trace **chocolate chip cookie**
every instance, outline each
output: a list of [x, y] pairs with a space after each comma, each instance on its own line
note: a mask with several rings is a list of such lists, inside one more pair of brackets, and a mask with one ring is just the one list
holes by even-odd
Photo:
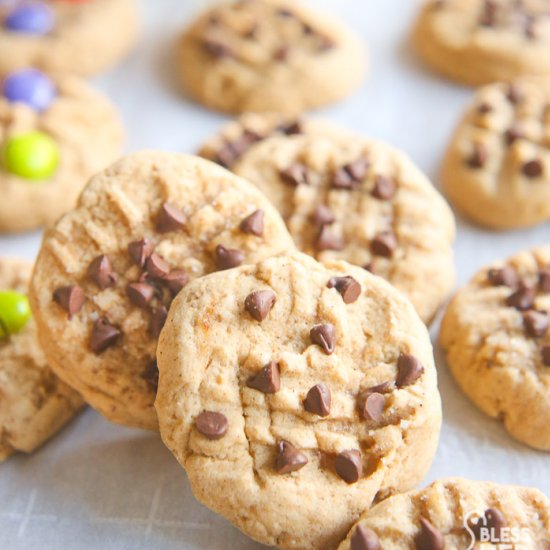
[[426, 329], [408, 301], [385, 281], [343, 261], [320, 263], [305, 254], [296, 253], [200, 278], [190, 283], [175, 299], [159, 341], [158, 356], [160, 379], [156, 404], [163, 439], [185, 469], [196, 497], [257, 541], [282, 548], [306, 549], [335, 547], [366, 507], [387, 494], [412, 487], [424, 476], [436, 449], [441, 417], [439, 397], [430, 341]]
[[122, 145], [122, 126], [115, 108], [108, 99], [79, 78], [67, 76], [51, 77], [35, 69], [23, 69], [11, 73], [0, 82], [0, 178], [3, 199], [0, 203], [0, 232], [15, 232], [29, 230], [52, 222], [73, 206], [87, 179], [120, 156]]
[[211, 108], [234, 113], [274, 111], [295, 114], [339, 100], [359, 86], [365, 73], [365, 49], [358, 38], [334, 18], [316, 13], [296, 2], [288, 0], [242, 0], [217, 5], [204, 13], [184, 32], [178, 44], [178, 63], [185, 91], [195, 100]]
[[0, 75], [4, 75], [12, 71], [31, 67], [35, 67], [50, 73], [58, 72], [86, 76], [93, 75], [109, 68], [125, 56], [136, 41], [138, 28], [137, 9], [134, 0], [37, 0], [30, 2], [8, 2], [0, 3]]
[[449, 78], [471, 85], [485, 84], [497, 81], [508, 81], [521, 77], [527, 77], [550, 87], [550, 59], [548, 52], [550, 45], [550, 10], [547, 0], [427, 0], [422, 8], [413, 32], [413, 41], [419, 54], [430, 67]]
[[32, 268], [31, 263], [21, 260], [0, 258], [0, 463], [16, 451], [32, 452], [51, 437], [77, 413], [84, 403], [79, 394], [56, 377], [49, 367], [37, 340], [34, 321], [31, 317], [27, 296], [28, 284]]
[[492, 84], [479, 89], [458, 126], [448, 148], [443, 165], [441, 178], [445, 193], [465, 214], [478, 223], [496, 229], [506, 229], [533, 225], [550, 219], [550, 95], [534, 84], [516, 82], [512, 84]]
[[507, 431], [516, 439], [537, 449], [550, 451], [550, 434], [548, 428], [550, 421], [550, 313], [550, 247], [542, 247], [513, 257], [483, 269], [457, 294], [448, 307], [441, 328], [440, 343], [446, 353], [448, 366], [465, 394], [485, 413], [502, 421]]
[[278, 213], [254, 186], [210, 162], [195, 157], [157, 152], [144, 152], [128, 156], [91, 180], [80, 197], [77, 206], [46, 231], [31, 286], [31, 300], [39, 331], [39, 338], [54, 370], [81, 393], [89, 403], [111, 420], [133, 426], [157, 429], [157, 420], [153, 405], [158, 375], [155, 358], [157, 340], [172, 299], [190, 280], [208, 273], [258, 261], [293, 248], [293, 243]]
[[426, 488], [392, 496], [366, 512], [352, 529], [343, 543], [339, 546], [339, 550], [429, 550], [491, 548], [513, 548], [525, 550], [547, 550], [550, 537], [550, 503], [545, 495], [533, 488], [454, 478], [449, 478], [434, 482]]
[[235, 172], [256, 184], [280, 211], [299, 249], [321, 260], [341, 259], [365, 268], [385, 278], [408, 296], [424, 321], [429, 322], [453, 286], [454, 276], [452, 245], [455, 233], [454, 218], [448, 206], [425, 176], [405, 156], [388, 145], [355, 136], [293, 136], [273, 137], [258, 144], [232, 167]]

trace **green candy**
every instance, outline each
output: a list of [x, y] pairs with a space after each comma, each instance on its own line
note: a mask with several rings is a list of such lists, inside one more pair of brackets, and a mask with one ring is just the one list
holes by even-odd
[[5, 291], [0, 291], [0, 339], [8, 338], [12, 334], [20, 332], [24, 327], [30, 318], [31, 314], [29, 302], [27, 296], [16, 291], [9, 290]]
[[33, 131], [17, 135], [7, 140], [3, 148], [2, 158], [5, 169], [15, 175], [28, 180], [40, 180], [47, 179], [53, 175], [59, 163], [59, 151], [57, 145], [53, 139], [44, 133], [37, 131]]

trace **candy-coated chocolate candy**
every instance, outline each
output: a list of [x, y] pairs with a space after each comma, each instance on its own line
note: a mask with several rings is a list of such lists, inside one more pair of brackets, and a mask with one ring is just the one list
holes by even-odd
[[30, 318], [31, 314], [29, 303], [27, 296], [18, 292], [10, 290], [0, 291], [0, 339], [6, 338], [13, 334], [20, 332], [24, 327]]
[[36, 1], [37, 2], [27, 2], [17, 6], [7, 15], [4, 22], [4, 26], [9, 30], [15, 32], [40, 35], [49, 33], [54, 28], [54, 14], [52, 9], [44, 3]]
[[59, 151], [57, 145], [53, 139], [44, 133], [37, 131], [31, 131], [8, 139], [4, 145], [2, 158], [5, 169], [13, 174], [25, 179], [32, 180], [40, 180], [49, 178], [55, 171], [59, 162]]
[[9, 75], [5, 78], [2, 89], [2, 93], [7, 100], [11, 102], [21, 102], [28, 105], [37, 111], [41, 111], [47, 109], [55, 97], [56, 93], [53, 82], [43, 73], [34, 69], [23, 69]]

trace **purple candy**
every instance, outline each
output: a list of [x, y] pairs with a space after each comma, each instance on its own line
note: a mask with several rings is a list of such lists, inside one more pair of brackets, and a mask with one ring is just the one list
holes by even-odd
[[27, 2], [15, 8], [9, 13], [4, 22], [5, 27], [9, 30], [16, 32], [41, 35], [49, 33], [53, 29], [54, 23], [54, 15], [52, 9], [44, 3], [38, 2]]
[[41, 111], [47, 109], [53, 100], [56, 94], [54, 85], [48, 77], [39, 71], [34, 69], [25, 69], [13, 73], [5, 78], [2, 89], [3, 96], [11, 102], [21, 102], [28, 105], [37, 111]]

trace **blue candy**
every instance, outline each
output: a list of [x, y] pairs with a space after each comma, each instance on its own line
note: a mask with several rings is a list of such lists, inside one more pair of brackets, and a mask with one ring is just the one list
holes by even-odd
[[11, 102], [21, 102], [28, 105], [37, 111], [42, 111], [48, 108], [55, 97], [56, 93], [55, 88], [51, 80], [45, 75], [39, 71], [34, 69], [25, 69], [10, 74], [4, 81], [2, 91], [5, 98]]
[[54, 14], [51, 8], [45, 4], [40, 2], [29, 2], [16, 7], [9, 13], [4, 22], [5, 27], [10, 31], [31, 34], [43, 35], [48, 33], [54, 28]]

